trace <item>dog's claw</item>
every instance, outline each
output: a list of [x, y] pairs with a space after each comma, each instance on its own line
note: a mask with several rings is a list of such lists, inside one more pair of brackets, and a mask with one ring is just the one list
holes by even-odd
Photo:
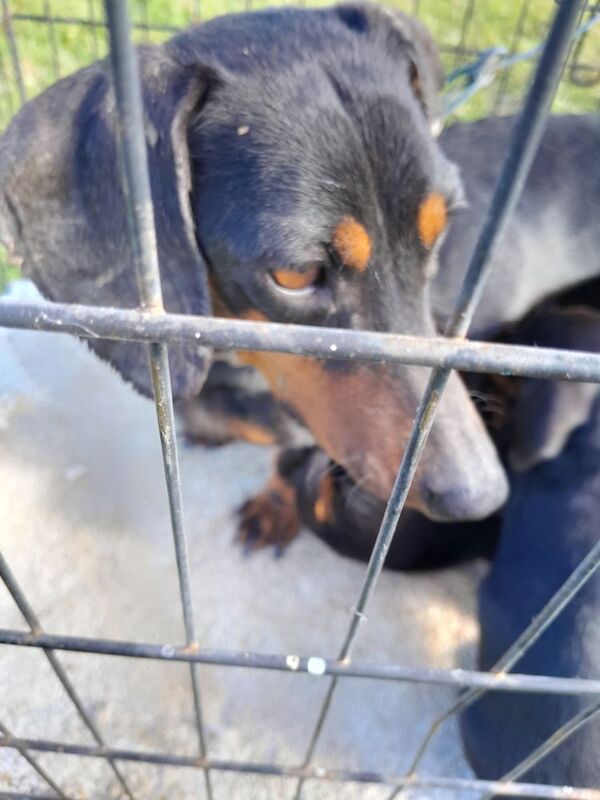
[[268, 544], [268, 542], [262, 542], [262, 535], [259, 521], [255, 516], [245, 517], [245, 506], [239, 509], [240, 523], [237, 540], [242, 544], [242, 552], [245, 557], [249, 557], [254, 551]]
[[243, 555], [248, 556], [254, 552], [265, 547], [274, 546], [274, 558], [280, 558], [291, 541], [298, 535], [300, 524], [296, 506], [295, 492], [279, 478], [275, 478], [264, 491], [241, 506], [238, 511], [239, 522], [236, 540], [242, 545]]

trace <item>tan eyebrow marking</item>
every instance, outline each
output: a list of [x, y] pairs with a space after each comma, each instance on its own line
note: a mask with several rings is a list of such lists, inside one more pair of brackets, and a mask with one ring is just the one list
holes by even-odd
[[425, 247], [430, 248], [445, 228], [447, 223], [447, 205], [445, 199], [440, 193], [432, 192], [425, 199], [420, 206], [418, 212], [417, 225], [419, 237]]
[[352, 269], [362, 272], [367, 268], [372, 248], [371, 240], [368, 233], [362, 224], [352, 217], [348, 216], [343, 218], [335, 228], [332, 239], [332, 243], [344, 265]]

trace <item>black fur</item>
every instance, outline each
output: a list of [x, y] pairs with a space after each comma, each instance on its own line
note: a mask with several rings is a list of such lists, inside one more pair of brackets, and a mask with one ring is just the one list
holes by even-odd
[[[596, 222], [600, 199], [600, 185], [597, 154], [600, 143], [600, 114], [550, 116], [519, 202], [503, 236], [492, 254], [492, 269], [470, 332], [471, 336], [482, 338], [496, 335], [501, 327], [517, 322], [545, 298], [561, 293], [581, 283], [595, 279], [586, 289], [584, 303], [599, 306], [598, 287], [600, 272], [600, 229]], [[433, 302], [436, 318], [443, 322], [460, 287], [464, 272], [489, 206], [491, 194], [506, 154], [515, 117], [493, 117], [470, 124], [456, 124], [446, 129], [439, 142], [446, 155], [460, 167], [468, 208], [458, 214], [442, 247], [441, 267], [433, 288]]]
[[[131, 307], [139, 304], [123, 194], [120, 188], [114, 103], [107, 66], [103, 61], [57, 83], [22, 109], [0, 140], [0, 237], [45, 295], [54, 300]], [[187, 199], [190, 182], [186, 140], [187, 120], [200, 101], [207, 85], [204, 70], [184, 70], [160, 48], [141, 48], [140, 53], [150, 168], [164, 300], [168, 311], [202, 314], [210, 312], [206, 268], [195, 241], [194, 228]], [[97, 353], [108, 360], [142, 392], [151, 393], [145, 347], [137, 344], [88, 340]], [[174, 394], [188, 396], [201, 390], [207, 364], [203, 348], [172, 348], [171, 359]]]
[[[287, 259], [278, 263], [291, 265], [308, 256], [307, 235], [316, 250], [328, 235], [320, 221], [329, 190], [321, 182], [323, 168], [336, 180], [339, 169], [356, 169], [348, 150], [361, 147], [346, 115], [342, 127], [333, 106], [343, 104], [343, 83], [357, 80], [374, 87], [384, 74], [388, 85], [382, 95], [397, 93], [410, 108], [418, 103], [410, 91], [407, 78], [412, 62], [418, 62], [424, 107], [435, 106], [441, 73], [434, 49], [413, 41], [421, 26], [403, 15], [352, 6], [316, 11], [292, 9], [219, 18], [175, 37], [165, 45], [139, 48], [149, 159], [163, 290], [167, 310], [204, 315], [211, 312], [202, 247], [208, 248], [221, 283], [227, 284], [227, 254], [246, 269], [243, 294], [234, 305], [238, 308], [257, 292], [267, 259]], [[0, 237], [49, 299], [105, 305], [136, 306], [138, 299], [119, 177], [115, 108], [107, 62], [100, 62], [56, 84], [21, 110], [0, 141]], [[143, 347], [130, 343], [91, 342], [92, 346], [141, 391], [150, 393], [149, 375]], [[192, 396], [198, 392], [206, 374], [207, 352], [200, 348], [172, 348], [171, 359], [175, 395]], [[418, 129], [427, 127], [424, 114], [398, 112], [415, 136], [420, 158], [405, 161], [419, 168], [424, 154], [430, 173], [437, 153]], [[322, 148], [338, 136], [354, 140], [345, 147]], [[251, 128], [248, 138], [237, 136], [238, 127], [249, 121]], [[263, 264], [254, 282], [249, 257]], [[279, 310], [272, 318], [290, 317], [288, 309]], [[418, 170], [417, 180], [426, 181], [426, 174]], [[275, 206], [275, 220], [267, 219]]]
[[[513, 122], [498, 120], [451, 128], [439, 146], [428, 131], [436, 119], [442, 74], [434, 44], [422, 25], [402, 14], [367, 5], [353, 4], [318, 10], [284, 9], [223, 17], [186, 31], [161, 46], [140, 48], [146, 128], [161, 273], [167, 310], [211, 314], [208, 280], [230, 314], [257, 311], [267, 319], [430, 335], [449, 312]], [[64, 301], [135, 307], [138, 298], [118, 170], [117, 126], [107, 64], [102, 61], [58, 83], [22, 109], [0, 140], [0, 236], [48, 298]], [[598, 184], [589, 175], [599, 140], [597, 120], [565, 118], [551, 122], [530, 184], [498, 256], [499, 266], [479, 309], [475, 332], [491, 334], [546, 296], [599, 273], [596, 225], [588, 219], [598, 201]], [[491, 444], [458, 377], [452, 375], [415, 482], [416, 506], [435, 519], [477, 519], [498, 508], [506, 497], [507, 482]], [[403, 432], [383, 461], [374, 443], [382, 429], [412, 417], [427, 379], [424, 370], [399, 366], [385, 370], [397, 408], [391, 414], [389, 397], [376, 398], [384, 371], [374, 366], [362, 372], [373, 388], [374, 403], [363, 404], [364, 429], [374, 431], [363, 445], [377, 462], [376, 492], [385, 495], [402, 448]], [[462, 191], [458, 171], [443, 152], [460, 161], [472, 210], [459, 214], [442, 251], [442, 267], [432, 284], [438, 255], [422, 246], [416, 224], [420, 203], [432, 190], [444, 196], [451, 208], [461, 203]], [[367, 229], [373, 246], [368, 270], [361, 273], [342, 268], [331, 254], [331, 233], [344, 216], [353, 216]], [[174, 390], [177, 397], [193, 398], [204, 384], [211, 354], [203, 347], [172, 347], [171, 360]], [[151, 386], [143, 347], [132, 343], [92, 341], [91, 346], [145, 393]], [[270, 275], [273, 269], [305, 269], [316, 262], [322, 266], [322, 280], [309, 297], [279, 291]], [[355, 431], [344, 422], [342, 464], [356, 480], [369, 479], [369, 470], [348, 445]], [[581, 244], [577, 256], [554, 245], [556, 230]], [[326, 371], [356, 372], [356, 364], [327, 363]]]
[[[417, 230], [418, 208], [429, 192], [438, 192], [452, 205], [462, 193], [457, 173], [428, 131], [435, 118], [441, 71], [434, 45], [423, 27], [403, 14], [365, 5], [348, 5], [319, 10], [286, 9], [222, 17], [178, 35], [163, 46], [140, 48], [146, 127], [161, 269], [167, 310], [210, 314], [209, 282], [230, 313], [240, 315], [254, 310], [271, 320], [422, 334], [435, 334], [428, 287], [436, 254], [422, 245]], [[106, 63], [99, 63], [61, 82], [24, 107], [0, 141], [0, 237], [23, 262], [24, 270], [51, 299], [134, 307], [137, 295], [118, 171], [114, 102]], [[416, 484], [422, 506], [437, 519], [482, 517], [504, 502], [507, 482], [491, 444], [458, 377], [452, 376]], [[411, 418], [426, 381], [425, 371], [399, 366], [386, 372], [395, 389], [364, 410], [371, 418], [364, 428], [373, 439], [393, 410], [398, 421]], [[401, 435], [380, 459], [380, 449], [370, 448], [377, 470], [365, 467], [364, 453], [356, 453], [354, 425], [343, 425], [339, 435], [345, 464], [356, 479], [372, 478], [382, 495], [386, 492], [402, 448]], [[331, 253], [332, 232], [345, 216], [352, 216], [368, 230], [372, 246], [369, 268], [362, 273], [341, 267]], [[204, 382], [209, 354], [202, 348], [170, 348], [175, 395], [186, 398], [196, 394]], [[92, 346], [142, 391], [149, 392], [149, 377], [143, 347], [126, 343], [92, 342]], [[301, 270], [316, 262], [322, 266], [323, 280], [309, 296], [293, 296], [277, 288], [270, 271], [281, 268]], [[364, 369], [364, 382], [379, 390], [381, 368]], [[324, 367], [339, 374], [357, 371], [353, 363]], [[398, 408], [389, 408], [388, 394]]]
[[[531, 468], [511, 475], [511, 494], [505, 510], [499, 545], [490, 573], [481, 586], [479, 602], [481, 633], [479, 668], [488, 669], [498, 660], [599, 540], [600, 488], [600, 392], [597, 386], [589, 387], [593, 392], [582, 395], [577, 384], [558, 384], [528, 380], [515, 412], [519, 442], [530, 430], [521, 425], [520, 415], [543, 417], [542, 425], [551, 435], [557, 425], [563, 442], [565, 417], [571, 432], [558, 454], [540, 448]], [[497, 779], [517, 765], [564, 723], [593, 702], [593, 698], [553, 695], [510, 694], [489, 692], [463, 714], [461, 727], [467, 754], [479, 777]], [[598, 678], [600, 670], [600, 577], [596, 573], [516, 665], [512, 671], [553, 676]], [[522, 777], [526, 781], [597, 788], [600, 784], [600, 719], [590, 721]], [[545, 316], [529, 329], [541, 346], [561, 343], [561, 331], [568, 345], [597, 350], [600, 345], [600, 315], [577, 311]], [[536, 447], [539, 443], [539, 428], [532, 437]]]
[[[432, 39], [418, 23], [402, 14], [358, 3], [324, 9], [282, 9], [220, 18], [180, 34], [162, 46], [139, 48], [146, 129], [163, 291], [167, 310], [195, 314], [212, 313], [209, 279], [215, 296], [236, 316], [252, 310], [271, 320], [432, 335], [449, 315], [504, 155], [513, 118], [451, 127], [437, 143], [429, 132], [436, 121], [442, 72]], [[118, 169], [117, 125], [107, 63], [100, 62], [58, 83], [22, 109], [0, 140], [0, 237], [47, 297], [54, 300], [133, 307], [139, 304]], [[577, 412], [545, 424], [514, 426], [513, 458], [529, 470], [513, 477], [515, 490], [504, 520], [502, 548], [492, 574], [482, 590], [483, 666], [490, 664], [596, 537], [600, 418], [597, 402], [589, 421], [573, 433], [573, 426], [587, 420], [592, 394], [577, 393]], [[597, 158], [600, 128], [597, 117], [551, 119], [522, 200], [495, 255], [496, 266], [477, 313], [474, 335], [493, 336], [549, 296], [591, 280], [589, 298], [598, 298], [599, 255]], [[495, 451], [458, 377], [452, 376], [417, 477], [425, 512], [433, 518], [478, 518], [494, 512], [506, 498], [506, 480]], [[384, 505], [356, 481], [355, 462], [338, 466], [306, 436], [308, 447], [283, 455], [279, 468], [297, 488], [307, 523], [359, 558], [368, 554]], [[505, 695], [483, 701], [462, 722], [469, 753], [478, 770], [498, 774], [577, 705], [574, 701], [519, 699], [509, 709]], [[547, 674], [553, 665], [567, 674], [587, 674], [598, 668], [598, 652], [582, 625], [598, 606], [598, 583], [592, 584], [521, 665]], [[496, 521], [472, 527], [439, 526], [413, 511], [403, 518], [392, 557], [399, 568], [443, 561], [484, 533], [493, 542]], [[214, 366], [202, 407], [260, 422], [289, 444], [288, 410], [272, 403], [264, 392], [233, 383]], [[445, 242], [428, 252], [417, 235], [417, 211], [428, 192], [437, 191], [453, 208], [462, 204], [463, 190], [455, 160], [462, 170], [469, 210], [458, 213]], [[597, 783], [597, 726], [535, 776], [556, 782]], [[343, 216], [354, 216], [368, 231], [373, 245], [369, 268], [361, 273], [343, 269], [330, 252], [332, 231]], [[183, 400], [195, 397], [204, 384], [212, 355], [204, 348], [173, 348], [170, 353], [174, 393]], [[151, 389], [144, 348], [130, 343], [92, 341], [91, 346], [145, 394]], [[384, 376], [413, 410], [426, 382], [425, 370], [401, 367], [385, 370], [365, 370], [375, 395]], [[302, 270], [320, 263], [323, 279], [310, 295], [294, 296], [276, 289], [270, 272], [280, 268]], [[515, 416], [523, 421], [534, 407], [553, 415], [553, 399], [527, 383]], [[315, 517], [315, 501], [323, 474], [333, 476], [332, 518], [324, 523]], [[372, 408], [339, 409], [352, 425], [372, 412]], [[339, 364], [328, 368], [343, 376], [357, 367]], [[492, 739], [508, 736], [501, 759]], [[389, 439], [401, 434], [385, 424]]]
[[[477, 523], [439, 524], [407, 509], [403, 512], [386, 560], [387, 568], [404, 569], [432, 568], [476, 556], [493, 557], [491, 569], [479, 592], [480, 647], [478, 668], [487, 671], [512, 644], [599, 539], [600, 491], [600, 390], [598, 385], [523, 379], [509, 389], [501, 429], [494, 433], [511, 468], [509, 500], [502, 513]], [[461, 716], [461, 730], [468, 757], [479, 778], [497, 779], [512, 769], [569, 719], [593, 702], [593, 698], [538, 694], [534, 695], [489, 692]], [[340, 553], [365, 561], [369, 558], [385, 505], [359, 487], [321, 451], [309, 448], [296, 451], [280, 464], [281, 473], [296, 487], [302, 520]], [[512, 670], [529, 674], [597, 678], [600, 673], [600, 576], [595, 575]], [[600, 313], [584, 308], [542, 308], [502, 337], [506, 341], [595, 352], [600, 349]], [[600, 721], [593, 719], [522, 778], [534, 782], [596, 788], [600, 783]], [[323, 477], [332, 476], [332, 516], [324, 522], [316, 518], [315, 507]]]

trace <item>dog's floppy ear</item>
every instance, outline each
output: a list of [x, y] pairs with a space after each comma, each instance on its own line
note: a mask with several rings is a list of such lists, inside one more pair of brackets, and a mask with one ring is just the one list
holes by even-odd
[[[600, 389], [597, 384], [531, 379], [525, 379], [522, 385], [514, 413], [514, 427], [510, 456], [512, 466], [519, 471], [529, 469], [544, 461], [558, 457], [572, 432], [587, 421]], [[550, 308], [535, 315], [522, 326], [526, 342], [541, 346], [597, 352], [600, 347], [600, 314], [590, 309], [576, 308], [554, 309]]]
[[544, 461], [553, 459], [561, 453], [571, 433], [586, 422], [599, 391], [598, 386], [594, 384], [548, 381], [529, 379], [523, 383], [515, 413], [514, 431], [510, 454], [511, 465], [518, 471], [525, 471]]
[[399, 36], [409, 47], [410, 69], [409, 78], [412, 89], [422, 106], [431, 126], [435, 126], [441, 111], [440, 93], [444, 83], [445, 75], [437, 46], [431, 34], [424, 24], [417, 19], [396, 10], [385, 8], [378, 8], [378, 12], [388, 23], [395, 34]]
[[[140, 305], [120, 174], [116, 108], [108, 62], [99, 62], [59, 82], [23, 108], [0, 139], [0, 239], [23, 265], [24, 274], [32, 278], [45, 296], [54, 301], [125, 307]], [[165, 307], [173, 313], [210, 314], [206, 267], [196, 242], [189, 199], [191, 184], [187, 137], [188, 119], [199, 107], [206, 92], [208, 76], [200, 65], [182, 66], [161, 47], [139, 48], [147, 150], [156, 225], [159, 258]], [[151, 382], [143, 344], [102, 340], [88, 340], [97, 353], [112, 363], [142, 393], [151, 393]], [[182, 397], [192, 396], [200, 390], [208, 367], [209, 352], [203, 348], [173, 346], [169, 349], [174, 395]]]

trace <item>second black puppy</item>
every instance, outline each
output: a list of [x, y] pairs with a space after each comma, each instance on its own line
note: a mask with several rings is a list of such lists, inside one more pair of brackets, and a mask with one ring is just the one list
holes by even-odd
[[[600, 389], [597, 385], [525, 381], [515, 410], [514, 453], [516, 462], [527, 470], [512, 474], [510, 497], [505, 511], [499, 544], [490, 573], [480, 588], [479, 614], [481, 629], [479, 668], [487, 670], [502, 656], [600, 538]], [[467, 754], [477, 774], [484, 779], [498, 779], [514, 768], [567, 721], [594, 702], [596, 698], [561, 695], [488, 692], [463, 714], [461, 727]], [[600, 678], [600, 575], [594, 575], [514, 668], [518, 672], [561, 677]], [[600, 720], [597, 715], [538, 764], [524, 773], [524, 781], [597, 788], [600, 784]], [[528, 327], [531, 340], [541, 345], [600, 350], [600, 314], [581, 310], [567, 310], [544, 314]]]

